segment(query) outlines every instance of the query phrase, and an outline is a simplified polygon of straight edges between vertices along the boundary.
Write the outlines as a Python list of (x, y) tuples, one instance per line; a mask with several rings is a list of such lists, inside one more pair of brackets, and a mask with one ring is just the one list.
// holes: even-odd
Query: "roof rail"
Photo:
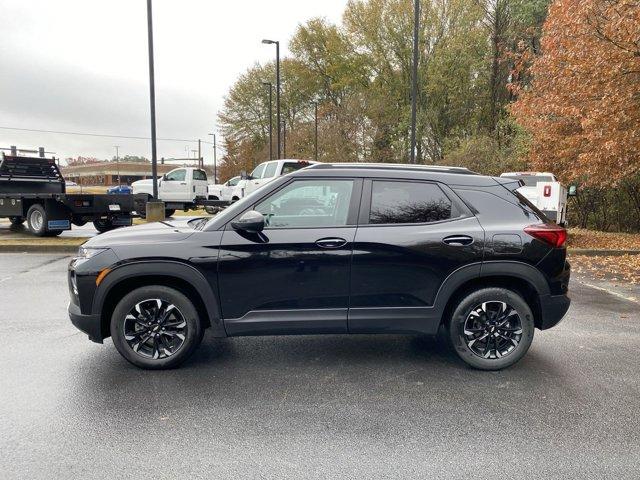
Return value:
[(464, 167), (429, 165), (397, 164), (386, 163), (316, 163), (306, 168), (315, 169), (332, 169), (336, 168), (363, 169), (405, 170), (418, 170), (430, 172), (443, 172), (463, 174), (471, 174), (476, 175), (478, 174)]

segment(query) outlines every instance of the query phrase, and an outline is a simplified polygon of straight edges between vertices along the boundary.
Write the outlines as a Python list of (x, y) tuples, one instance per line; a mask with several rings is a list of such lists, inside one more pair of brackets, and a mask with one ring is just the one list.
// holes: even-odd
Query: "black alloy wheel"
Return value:
[(176, 367), (187, 359), (195, 350), (202, 340), (204, 331), (198, 312), (193, 303), (184, 293), (170, 287), (159, 285), (151, 285), (136, 289), (124, 296), (116, 306), (111, 316), (110, 329), (111, 336), (118, 351), (127, 361), (141, 368), (150, 369), (164, 369)]
[(518, 313), (513, 307), (502, 301), (488, 301), (476, 306), (469, 314), (464, 324), (464, 333), (467, 347), (476, 355), (482, 358), (492, 359), (505, 357), (514, 351), (521, 340), (523, 331)]
[(174, 355), (184, 344), (187, 332), (187, 323), (181, 311), (173, 304), (165, 300), (156, 298), (140, 301), (129, 311), (124, 320), (124, 334), (126, 342), (135, 353), (145, 358), (162, 359)]
[(535, 325), (534, 316), (530, 306), (519, 293), (505, 288), (489, 287), (468, 292), (460, 298), (447, 324), (449, 342), (456, 354), (466, 363), (472, 367), (484, 370), (499, 370), (515, 364), (526, 354), (533, 340)]

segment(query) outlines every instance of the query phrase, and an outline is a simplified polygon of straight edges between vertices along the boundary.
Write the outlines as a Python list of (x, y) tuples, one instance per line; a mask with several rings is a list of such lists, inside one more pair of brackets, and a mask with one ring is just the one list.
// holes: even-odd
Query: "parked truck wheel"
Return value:
[(98, 219), (93, 221), (93, 224), (95, 228), (99, 233), (103, 233), (111, 230), (115, 228), (111, 220), (109, 219)]
[(28, 209), (27, 216), (27, 225), (30, 232), (35, 235), (41, 237), (46, 235), (47, 231), (47, 215), (46, 211), (42, 205), (38, 204), (34, 204)]
[(72, 221), (73, 225), (80, 227), (86, 225), (87, 221), (79, 218), (73, 218)]
[(170, 217), (174, 215), (176, 210), (174, 209), (165, 209), (165, 217)]
[(13, 216), (8, 218), (11, 224), (12, 225), (16, 226), (21, 225), (25, 222), (25, 218), (21, 216)]

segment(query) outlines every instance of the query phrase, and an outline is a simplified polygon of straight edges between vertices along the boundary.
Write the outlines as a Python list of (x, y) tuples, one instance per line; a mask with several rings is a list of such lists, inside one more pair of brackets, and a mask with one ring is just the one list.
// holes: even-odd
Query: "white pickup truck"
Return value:
[(231, 200), (235, 201), (252, 192), (269, 182), (280, 176), (285, 175), (319, 162), (303, 160), (289, 159), (283, 159), (264, 162), (258, 165), (249, 175), (243, 174), (231, 194)]
[[(525, 184), (516, 190), (540, 210), (550, 219), (561, 225), (565, 226), (567, 222), (566, 218), (568, 193), (566, 187), (561, 184), (551, 172), (507, 172), (499, 176), (509, 178), (520, 180)], [(575, 195), (575, 186), (570, 191), (569, 195)]]
[[(158, 179), (158, 195), (159, 199), (165, 202), (167, 216), (171, 216), (177, 210), (188, 210), (198, 207), (198, 201), (207, 199), (208, 192), (207, 191), (208, 186), (207, 175), (205, 171), (201, 169), (190, 167), (181, 167), (170, 171)], [(134, 181), (131, 185), (133, 189), (133, 194), (144, 193), (144, 194), (153, 195), (153, 190), (152, 179)], [(143, 212), (137, 212), (143, 215)]]
[[(237, 186), (242, 177), (237, 176), (230, 179), (226, 182), (222, 184), (216, 184), (208, 186), (208, 198), (211, 200), (219, 200), (230, 201), (234, 200), (234, 195)], [(239, 199), (238, 196), (235, 200)]]

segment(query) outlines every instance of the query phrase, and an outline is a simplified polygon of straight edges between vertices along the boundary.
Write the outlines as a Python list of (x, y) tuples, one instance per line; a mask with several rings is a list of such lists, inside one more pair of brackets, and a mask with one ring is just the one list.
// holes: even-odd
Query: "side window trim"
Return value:
[[(370, 178), (365, 180), (362, 192), (362, 200), (358, 220), (358, 226), (367, 227), (415, 226), (418, 225), (434, 225), (454, 221), (473, 216), (467, 207), (452, 191), (448, 186), (439, 182), (429, 180), (415, 179)], [(396, 223), (374, 224), (370, 223), (370, 216), (372, 197), (373, 181), (395, 182), (404, 183), (423, 183), (435, 185), (441, 190), (444, 195), (452, 204), (452, 212), (455, 211), (457, 215), (448, 219), (430, 222), (408, 223)]]

